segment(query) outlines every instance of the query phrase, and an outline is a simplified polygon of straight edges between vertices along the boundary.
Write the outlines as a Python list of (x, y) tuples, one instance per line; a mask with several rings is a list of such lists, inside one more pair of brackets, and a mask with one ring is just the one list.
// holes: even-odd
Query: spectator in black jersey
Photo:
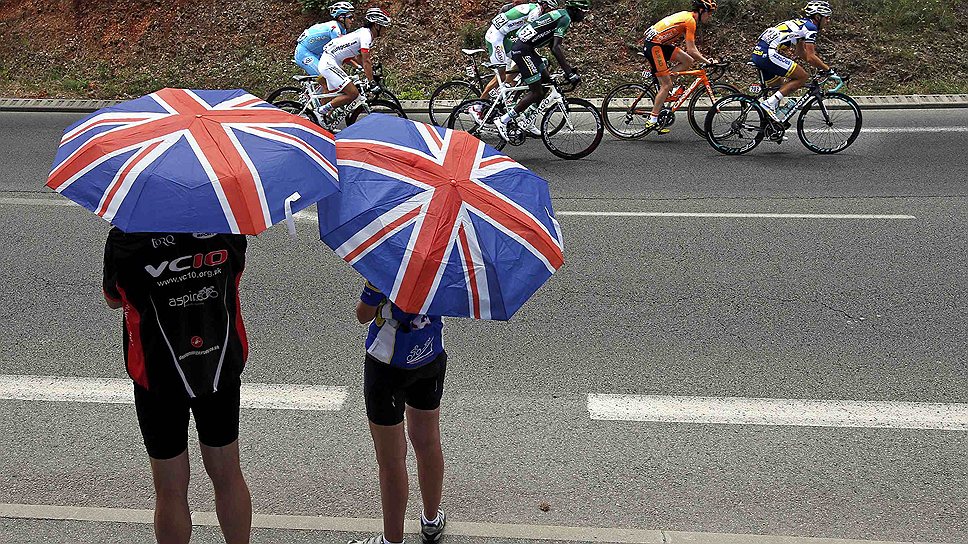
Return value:
[(154, 527), (159, 544), (183, 544), (189, 542), (192, 526), (187, 497), (190, 472), (187, 448), (190, 410), (194, 415), (204, 466), (214, 485), (217, 516), (227, 544), (249, 543), (251, 527), (251, 497), (240, 467), (238, 438), (241, 376), (247, 356), (247, 343), (238, 296), (238, 287), (245, 263), (246, 239), (242, 235), (202, 234), (125, 233), (117, 228), (110, 230), (105, 249), (103, 289), (105, 300), (110, 308), (123, 308), (123, 349), (127, 370), (134, 383), (134, 398), (139, 424), (150, 461), (156, 496)]

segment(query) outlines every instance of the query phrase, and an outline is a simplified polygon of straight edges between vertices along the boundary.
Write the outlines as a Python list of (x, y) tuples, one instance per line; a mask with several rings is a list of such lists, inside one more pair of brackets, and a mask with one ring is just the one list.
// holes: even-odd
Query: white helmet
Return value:
[(548, 10), (554, 10), (559, 9), (560, 6), (558, 0), (539, 0), (539, 4), (544, 4)]
[(387, 27), (392, 23), (390, 18), (381, 8), (375, 7), (367, 9), (364, 18), (366, 22), (373, 23), (383, 27)]
[(352, 3), (348, 1), (339, 1), (329, 6), (329, 15), (335, 19), (342, 16), (351, 15), (354, 13), (355, 9)]
[(824, 17), (830, 17), (832, 14), (832, 10), (829, 2), (822, 0), (811, 0), (806, 5), (804, 9), (804, 13), (807, 17), (817, 15)]

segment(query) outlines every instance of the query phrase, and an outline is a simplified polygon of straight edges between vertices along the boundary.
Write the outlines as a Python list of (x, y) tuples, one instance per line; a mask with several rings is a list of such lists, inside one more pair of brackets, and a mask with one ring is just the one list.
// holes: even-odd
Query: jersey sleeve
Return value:
[(103, 275), (103, 279), (102, 283), (104, 295), (113, 301), (121, 302), (121, 295), (118, 289), (117, 283), (118, 279), (118, 266), (116, 256), (115, 242), (117, 238), (116, 229), (112, 229), (109, 234), (105, 245)]
[(696, 39), (696, 33), (697, 27), (695, 19), (690, 14), (684, 22), (685, 36), (685, 41), (695, 43)]
[(811, 44), (816, 43), (817, 33), (818, 35), (818, 29), (815, 24), (811, 20), (807, 20), (804, 26), (804, 41)]
[(372, 42), (372, 34), (369, 30), (360, 33), (361, 35), (359, 39), (360, 47), (361, 52), (367, 51), (371, 48)]
[(559, 38), (563, 38), (567, 32), (571, 22), (570, 16), (565, 12), (559, 19), (554, 31), (553, 35)]
[(360, 301), (370, 306), (378, 306), (386, 297), (373, 285), (367, 281), (360, 296)]

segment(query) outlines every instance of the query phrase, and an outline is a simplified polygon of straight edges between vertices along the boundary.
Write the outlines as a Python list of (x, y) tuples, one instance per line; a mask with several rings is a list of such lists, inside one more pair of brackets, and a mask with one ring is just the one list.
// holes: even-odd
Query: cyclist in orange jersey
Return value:
[[(644, 39), (644, 52), (660, 85), (650, 117), (645, 126), (646, 130), (656, 130), (659, 135), (669, 133), (669, 128), (658, 128), (658, 116), (673, 87), (670, 63), (678, 70), (689, 70), (697, 60), (710, 65), (713, 61), (700, 54), (695, 42), (697, 25), (708, 23), (717, 7), (716, 0), (692, 0), (692, 11), (682, 11), (662, 19), (647, 30)], [(685, 52), (674, 44), (684, 38)]]

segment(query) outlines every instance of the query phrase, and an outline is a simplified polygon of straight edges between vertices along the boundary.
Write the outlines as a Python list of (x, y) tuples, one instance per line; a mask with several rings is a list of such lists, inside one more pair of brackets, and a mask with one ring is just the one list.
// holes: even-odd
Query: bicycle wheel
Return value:
[(347, 116), (345, 122), (347, 127), (355, 123), (369, 114), (378, 113), (390, 115), (405, 118), (407, 117), (401, 108), (392, 102), (381, 100), (375, 100), (368, 103), (367, 107), (361, 106), (357, 108)]
[(688, 110), (688, 117), (689, 123), (692, 128), (700, 138), (705, 138), (705, 131), (703, 127), (705, 116), (712, 104), (718, 100), (728, 95), (741, 94), (740, 90), (728, 84), (711, 84), (713, 96), (713, 100), (710, 99), (705, 87), (701, 87), (695, 91), (690, 99)]
[(274, 106), (287, 112), (298, 116), (318, 125), (320, 124), (317, 116), (315, 112), (304, 104), (296, 101), (285, 100), (274, 103)]
[(494, 121), (504, 113), (504, 107), (499, 104), (492, 109), (492, 101), (477, 98), (464, 101), (454, 108), (447, 120), (447, 128), (465, 131), (498, 150), (502, 149), (507, 143), (498, 132), (494, 125)]
[(819, 154), (832, 154), (843, 150), (850, 146), (860, 133), (862, 126), (862, 115), (859, 105), (849, 96), (838, 93), (827, 93), (822, 99), (814, 98), (807, 102), (798, 117), (797, 132), (802, 143), (810, 150)]
[(471, 83), (463, 80), (451, 80), (437, 87), (430, 96), (428, 111), (431, 123), (443, 127), (448, 121), (448, 117), (455, 107), (465, 101), (479, 97), (482, 91)]
[[(381, 89), (381, 91), (373, 97), (373, 101), (385, 101), (393, 103), (396, 107), (398, 109), (402, 112), (404, 111), (402, 104), (399, 100), (394, 94), (389, 91), (385, 89)], [(405, 113), (402, 117), (406, 118)]]
[(265, 98), (266, 102), (274, 104), (278, 101), (299, 101), (300, 97), (304, 94), (304, 89), (300, 87), (290, 86), (284, 86), (273, 91)]
[(729, 155), (740, 155), (748, 152), (757, 146), (764, 138), (764, 130), (768, 122), (766, 114), (755, 98), (747, 95), (738, 94), (725, 97), (717, 101), (706, 114), (704, 129), (706, 133), (706, 139), (714, 149), (721, 153)]
[(585, 157), (594, 151), (601, 142), (604, 132), (602, 117), (598, 109), (588, 101), (576, 98), (566, 98), (566, 109), (559, 104), (554, 105), (546, 111), (541, 121), (540, 127), (543, 141), (548, 150), (557, 156), (566, 159), (577, 159)]
[(645, 124), (648, 119), (654, 104), (655, 94), (653, 89), (641, 84), (626, 84), (618, 87), (609, 92), (602, 104), (601, 116), (608, 131), (616, 137), (624, 140), (640, 138), (646, 134)]

